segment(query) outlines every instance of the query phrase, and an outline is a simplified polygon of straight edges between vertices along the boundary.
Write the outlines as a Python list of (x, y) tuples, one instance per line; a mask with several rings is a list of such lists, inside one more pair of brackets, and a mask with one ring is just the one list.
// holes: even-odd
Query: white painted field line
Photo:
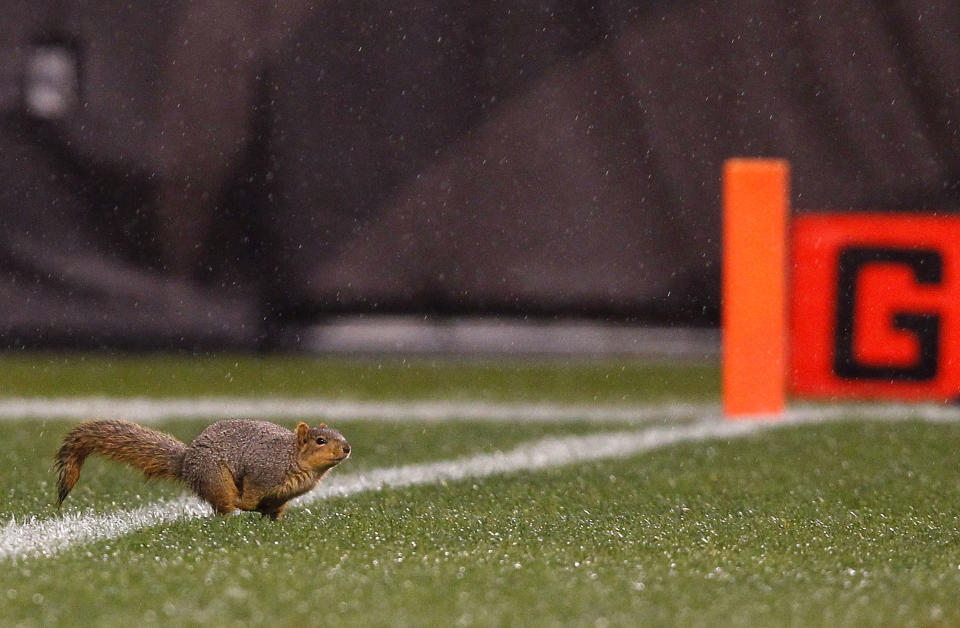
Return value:
[[(640, 453), (681, 442), (742, 436), (777, 424), (764, 422), (722, 422), (711, 419), (703, 422), (670, 428), (654, 428), (646, 430), (547, 438), (522, 444), (509, 452), (477, 455), (447, 461), (379, 469), (332, 477), (311, 493), (299, 499), (295, 505), (302, 505), (337, 496), (347, 496), (362, 492), (481, 477), (525, 470), (533, 470)], [(0, 532), (0, 561), (35, 556), (51, 556), (74, 545), (115, 538), (144, 527), (208, 515), (211, 510), (194, 497), (184, 497), (135, 509), (107, 514), (71, 514), (47, 520), (23, 523), (9, 522)]]
[(67, 398), (0, 398), (0, 419), (59, 418), (83, 420), (101, 417), (115, 417), (143, 423), (174, 418), (209, 418), (246, 417), (295, 418), (324, 417), (333, 421), (359, 419), (444, 421), (449, 420), (492, 420), (541, 421), (580, 420), (631, 422), (644, 422), (654, 419), (686, 418), (719, 411), (718, 405), (661, 403), (638, 405), (521, 403), (469, 401), (369, 401), (316, 398), (246, 398), (240, 397), (156, 398), (71, 397)]
[(0, 530), (0, 562), (32, 556), (51, 556), (72, 546), (95, 541), (117, 538), (138, 529), (183, 519), (192, 519), (211, 514), (212, 510), (199, 499), (189, 496), (172, 500), (164, 500), (139, 508), (103, 514), (67, 513), (61, 516), (40, 521), (28, 521), (21, 524), (11, 521)]
[[(473, 401), (467, 400), (403, 401), (342, 400), (323, 398), (283, 398), (206, 397), (192, 398), (69, 397), (65, 398), (0, 398), (0, 420), (58, 418), (79, 420), (113, 417), (146, 423), (175, 418), (269, 417), (274, 419), (327, 418), (333, 421), (373, 419), (391, 421), (503, 420), (533, 422), (580, 420), (634, 423), (718, 415), (720, 408), (716, 403), (681, 403), (663, 402), (631, 405), (609, 404), (571, 404)], [(866, 419), (898, 418), (904, 415), (930, 420), (955, 420), (960, 418), (960, 408), (938, 404), (859, 403), (855, 404), (823, 404), (794, 406), (785, 414), (788, 419), (843, 417)]]
[(777, 423), (760, 421), (726, 422), (709, 420), (683, 426), (655, 427), (640, 431), (624, 431), (561, 437), (550, 437), (524, 444), (510, 451), (478, 455), (459, 459), (392, 468), (375, 469), (368, 472), (339, 477), (296, 500), (294, 504), (303, 505), (333, 497), (348, 496), (362, 492), (487, 477), (521, 471), (530, 471), (591, 461), (630, 456), (685, 442), (741, 437), (766, 429), (777, 427)]

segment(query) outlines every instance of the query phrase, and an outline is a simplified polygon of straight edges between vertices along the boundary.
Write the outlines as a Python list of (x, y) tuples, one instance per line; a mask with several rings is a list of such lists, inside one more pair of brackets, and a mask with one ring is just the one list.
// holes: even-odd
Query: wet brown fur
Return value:
[(350, 446), (340, 433), (322, 424), (314, 428), (299, 422), (295, 433), (269, 422), (253, 420), (228, 420), (211, 424), (189, 446), (169, 435), (123, 420), (99, 420), (80, 424), (69, 432), (55, 458), (58, 473), (58, 505), (62, 503), (78, 480), (84, 460), (89, 454), (98, 454), (130, 465), (143, 471), (148, 478), (166, 478), (183, 480), (200, 497), (209, 503), (218, 514), (227, 514), (236, 509), (258, 512), (273, 519), (279, 519), (288, 501), (312, 489), (331, 468), (349, 456)]
[(177, 479), (181, 477), (181, 465), (186, 445), (172, 436), (123, 420), (100, 420), (79, 424), (68, 433), (55, 458), (55, 465), (58, 472), (58, 506), (62, 503), (77, 482), (83, 463), (89, 454), (98, 454), (117, 461), (126, 463), (143, 471), (147, 478), (160, 478)]

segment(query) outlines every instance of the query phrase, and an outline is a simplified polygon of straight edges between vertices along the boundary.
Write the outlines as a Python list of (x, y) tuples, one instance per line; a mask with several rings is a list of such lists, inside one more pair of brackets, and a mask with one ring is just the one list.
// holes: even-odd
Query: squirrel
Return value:
[(58, 508), (77, 482), (85, 458), (91, 454), (98, 454), (130, 465), (143, 471), (147, 478), (167, 478), (184, 481), (196, 495), (210, 504), (217, 514), (225, 515), (235, 510), (256, 511), (273, 520), (281, 519), (287, 501), (312, 489), (329, 470), (350, 456), (351, 446), (341, 434), (322, 423), (313, 428), (300, 421), (294, 432), (271, 422), (248, 419), (222, 420), (209, 425), (188, 445), (172, 436), (128, 421), (109, 419), (81, 423), (69, 431), (55, 457), (55, 466), (58, 473)]

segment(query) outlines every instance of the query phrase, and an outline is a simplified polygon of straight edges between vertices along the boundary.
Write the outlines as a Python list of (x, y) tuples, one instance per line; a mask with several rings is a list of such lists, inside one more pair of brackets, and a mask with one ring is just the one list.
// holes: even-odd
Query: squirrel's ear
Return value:
[(308, 437), (309, 426), (303, 422), (298, 422), (296, 429), (297, 439), (299, 445), (302, 445), (307, 441)]
[(322, 422), (318, 424), (318, 427), (323, 428), (324, 428), (328, 427), (326, 423), (325, 423)]

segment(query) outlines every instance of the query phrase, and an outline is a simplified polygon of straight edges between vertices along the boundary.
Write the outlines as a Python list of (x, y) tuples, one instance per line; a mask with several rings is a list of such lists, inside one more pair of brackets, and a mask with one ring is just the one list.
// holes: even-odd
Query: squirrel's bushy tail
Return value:
[(181, 469), (186, 447), (184, 443), (171, 436), (127, 421), (117, 420), (97, 420), (79, 424), (68, 433), (55, 457), (55, 465), (58, 472), (58, 506), (62, 503), (78, 480), (85, 458), (91, 454), (98, 454), (130, 465), (143, 471), (148, 478), (166, 478), (177, 479), (181, 477)]

